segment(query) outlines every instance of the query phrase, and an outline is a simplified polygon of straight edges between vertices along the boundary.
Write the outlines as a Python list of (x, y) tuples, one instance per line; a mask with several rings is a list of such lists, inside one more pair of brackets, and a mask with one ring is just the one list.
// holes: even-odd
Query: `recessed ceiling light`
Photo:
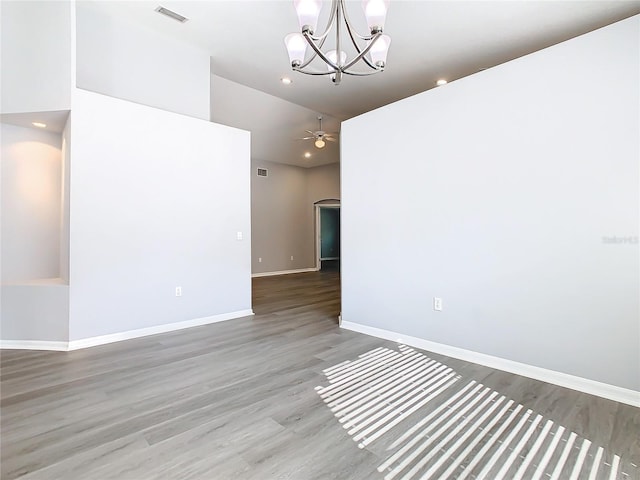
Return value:
[(309, 152), (305, 152), (304, 156), (305, 158), (309, 158), (311, 157), (311, 153)]
[(436, 80), (438, 81), (436, 82), (438, 86), (440, 86), (444, 85), (448, 83), (447, 80), (443, 79), (438, 79), (440, 80)]
[(45, 123), (39, 122), (32, 122), (32, 125), (39, 128), (46, 128), (47, 125)]
[(294, 82), (288, 77), (282, 77), (280, 80), (283, 84), (288, 85), (289, 85)]

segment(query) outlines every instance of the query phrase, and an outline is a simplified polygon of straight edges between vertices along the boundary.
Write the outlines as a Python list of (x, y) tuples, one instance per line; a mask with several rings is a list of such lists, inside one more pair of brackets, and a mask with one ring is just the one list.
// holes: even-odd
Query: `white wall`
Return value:
[(2, 113), (68, 110), (70, 106), (70, 100), (72, 69), (71, 22), (71, 1), (2, 1), (0, 5), (1, 31), (0, 38), (2, 65), (1, 100), (1, 109)]
[(206, 120), (210, 119), (210, 58), (207, 52), (192, 45), (184, 43), (143, 26), (128, 22), (124, 19), (112, 17), (100, 10), (100, 2), (77, 2), (76, 14), (77, 36), (77, 87), (123, 99)]
[[(77, 89), (74, 95), (71, 127), (70, 292), (70, 340), (138, 329), (251, 309), (249, 133)], [(182, 297), (175, 297), (175, 286), (182, 286)], [(236, 232), (243, 232), (244, 240), (236, 240)]]
[(59, 276), (65, 283), (69, 284), (69, 238), (70, 220), (69, 216), (70, 206), (70, 180), (71, 160), (70, 155), (71, 115), (69, 115), (62, 133), (62, 141), (61, 166), (62, 170), (61, 175), (61, 179), (60, 218), (60, 243)]
[(3, 284), (1, 288), (0, 329), (3, 348), (10, 342), (21, 342), (21, 348), (25, 348), (25, 342), (45, 342), (50, 345), (50, 342), (68, 342), (69, 287), (60, 280), (41, 281), (35, 281), (22, 284)]
[[(344, 320), (640, 391), (640, 326), (638, 253), (640, 126), (640, 79), (639, 50), (640, 17), (638, 16), (344, 122), (342, 133), (342, 311)], [(433, 296), (444, 298), (444, 312), (432, 311)], [(370, 133), (385, 130), (385, 138), (371, 143)], [(603, 237), (627, 238), (627, 243), (607, 244)]]
[(2, 144), (1, 179), (2, 283), (18, 283), (35, 279), (60, 277), (59, 261), (60, 257), (62, 173), (61, 135), (33, 128), (27, 128), (1, 123)]

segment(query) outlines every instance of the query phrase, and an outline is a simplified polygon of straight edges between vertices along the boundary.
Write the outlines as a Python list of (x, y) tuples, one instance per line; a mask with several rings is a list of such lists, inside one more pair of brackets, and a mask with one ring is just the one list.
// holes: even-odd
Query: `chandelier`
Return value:
[[(285, 36), (285, 44), (288, 51), (292, 69), (298, 72), (311, 75), (329, 75), (335, 85), (340, 84), (343, 75), (363, 76), (381, 72), (385, 67), (387, 54), (391, 39), (388, 35), (382, 34), (389, 0), (363, 0), (362, 5), (369, 29), (369, 35), (360, 35), (353, 27), (348, 17), (345, 0), (332, 0), (330, 15), (326, 27), (322, 33), (315, 35), (323, 0), (293, 0), (298, 17), (301, 33), (293, 33)], [(335, 48), (323, 53), (323, 47), (332, 29), (335, 31)], [(326, 66), (326, 70), (313, 70), (308, 67), (318, 57)], [(352, 44), (355, 56), (348, 60), (347, 53), (343, 50), (348, 40)], [(351, 68), (360, 62), (364, 63), (369, 68), (363, 71), (355, 71)], [(348, 39), (342, 38), (342, 31), (345, 26)], [(312, 54), (307, 58), (307, 47), (312, 48)]]

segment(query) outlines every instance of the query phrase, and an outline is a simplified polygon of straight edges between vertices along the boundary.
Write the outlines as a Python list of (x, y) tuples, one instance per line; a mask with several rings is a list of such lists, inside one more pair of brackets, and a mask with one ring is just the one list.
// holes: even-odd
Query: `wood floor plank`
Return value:
[[(267, 480), (273, 478), (304, 480), (325, 479), (376, 480), (396, 470), (399, 478), (414, 467), (417, 478), (444, 474), (471, 478), (481, 472), (501, 447), (500, 443), (527, 410), (532, 414), (510, 446), (522, 449), (506, 470), (507, 475), (531, 478), (546, 453), (544, 478), (548, 478), (571, 434), (576, 438), (558, 478), (568, 478), (586, 439), (591, 444), (584, 457), (584, 472), (598, 459), (596, 478), (608, 478), (613, 461), (619, 463), (619, 478), (640, 479), (640, 409), (433, 353), (410, 350), (439, 363), (454, 373), (455, 382), (428, 402), (409, 410), (413, 396), (420, 397), (420, 376), (406, 377), (408, 370), (386, 361), (379, 363), (388, 385), (402, 386), (387, 394), (370, 387), (362, 366), (377, 351), (400, 357), (410, 351), (395, 343), (340, 329), (337, 320), (340, 309), (340, 275), (336, 270), (253, 279), (254, 316), (72, 352), (0, 351), (0, 479), (38, 480), (57, 478), (85, 480), (228, 479)], [(447, 403), (459, 393), (461, 397), (470, 382), (495, 393), (493, 399), (473, 406), (444, 429), (445, 420), (438, 424), (438, 452), (424, 451), (405, 466), (389, 461), (412, 437), (423, 419), (454, 418), (466, 403)], [(360, 419), (384, 410), (367, 428), (379, 422), (380, 437), (368, 443), (371, 433), (358, 442), (319, 393), (339, 377), (363, 395), (356, 399)], [(502, 417), (493, 418), (501, 397), (512, 402)], [(511, 451), (507, 448), (504, 455), (486, 471), (495, 474)], [(522, 437), (535, 416), (542, 418), (526, 438)], [(384, 473), (377, 470), (386, 461), (390, 466)], [(352, 367), (354, 375), (339, 374)], [(559, 426), (561, 438), (552, 442)], [(512, 424), (502, 427), (507, 418), (513, 418)]]

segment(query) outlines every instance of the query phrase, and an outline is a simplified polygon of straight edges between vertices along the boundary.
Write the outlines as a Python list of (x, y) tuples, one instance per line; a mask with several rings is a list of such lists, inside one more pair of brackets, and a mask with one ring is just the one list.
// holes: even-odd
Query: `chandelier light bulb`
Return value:
[(315, 142), (315, 146), (320, 149), (325, 147), (325, 143), (321, 138), (317, 138)]
[[(339, 67), (340, 67), (344, 66), (346, 62), (347, 56), (346, 52), (342, 51), (340, 53), (340, 59), (338, 62), (338, 58), (336, 50), (332, 50), (326, 53), (326, 57), (332, 62)], [(330, 66), (332, 65), (328, 65), (329, 72), (335, 70)]]

